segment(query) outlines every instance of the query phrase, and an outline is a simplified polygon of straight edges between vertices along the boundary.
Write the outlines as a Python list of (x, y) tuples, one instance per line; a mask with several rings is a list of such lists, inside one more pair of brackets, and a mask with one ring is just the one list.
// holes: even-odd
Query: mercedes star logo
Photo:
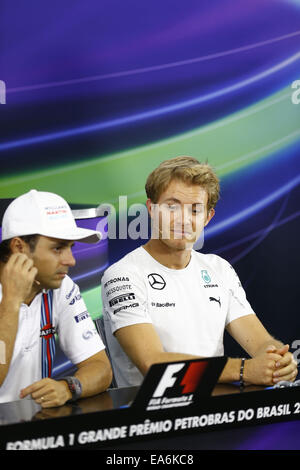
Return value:
[(161, 275), (156, 273), (152, 273), (148, 275), (148, 277), (149, 283), (152, 288), (158, 290), (162, 290), (166, 286), (166, 282), (165, 281)]

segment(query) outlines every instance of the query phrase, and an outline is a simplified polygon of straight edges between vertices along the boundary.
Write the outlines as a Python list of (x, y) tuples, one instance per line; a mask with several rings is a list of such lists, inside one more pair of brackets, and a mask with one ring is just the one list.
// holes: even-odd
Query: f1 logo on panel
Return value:
[(200, 381), (207, 366), (207, 362), (203, 361), (190, 363), (182, 378), (180, 373), (186, 365), (186, 363), (179, 363), (167, 365), (165, 370), (148, 404), (147, 410), (161, 409), (168, 408), (175, 406), (186, 406), (193, 403), (193, 394), (197, 388)]
[(168, 365), (156, 389), (153, 394), (153, 397), (159, 397), (163, 396), (167, 389), (173, 387), (176, 382), (177, 378), (175, 375), (178, 372), (183, 368), (185, 364), (184, 363), (181, 363), (177, 364)]

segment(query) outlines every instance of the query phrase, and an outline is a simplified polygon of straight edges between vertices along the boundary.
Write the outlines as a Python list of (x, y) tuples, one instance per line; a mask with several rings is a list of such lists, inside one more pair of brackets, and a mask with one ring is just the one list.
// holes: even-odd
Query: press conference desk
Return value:
[(147, 411), (137, 408), (132, 404), (139, 388), (112, 389), (95, 397), (79, 400), (77, 406), (67, 405), (57, 408), (42, 410), (40, 406), (28, 399), (0, 405), (0, 450), (66, 450), (109, 449), (113, 452), (117, 450), (168, 449), (178, 450), (221, 449), (300, 449), (300, 387), (272, 390), (266, 390), (261, 387), (246, 387), (242, 392), (238, 387), (231, 385), (217, 385), (210, 397), (204, 397), (199, 406), (171, 408), (157, 411)]

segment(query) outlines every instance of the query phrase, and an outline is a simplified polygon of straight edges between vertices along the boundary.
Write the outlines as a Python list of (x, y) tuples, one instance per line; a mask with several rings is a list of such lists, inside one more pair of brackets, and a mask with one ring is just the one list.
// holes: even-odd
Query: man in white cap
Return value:
[[(15, 199), (8, 207), (3, 217), (2, 226), (2, 241), (0, 245), (0, 342), (5, 360), (0, 361), (0, 403), (30, 397), (45, 408), (59, 406), (69, 401), (74, 401), (81, 397), (91, 396), (107, 389), (112, 379), (110, 363), (105, 352), (105, 347), (97, 332), (77, 286), (67, 275), (70, 267), (76, 264), (71, 250), (74, 242), (95, 243), (101, 239), (101, 233), (77, 227), (71, 209), (65, 200), (56, 194), (32, 190)], [(55, 380), (51, 378), (55, 354), (56, 332), (62, 349), (68, 358), (78, 367), (74, 375)]]

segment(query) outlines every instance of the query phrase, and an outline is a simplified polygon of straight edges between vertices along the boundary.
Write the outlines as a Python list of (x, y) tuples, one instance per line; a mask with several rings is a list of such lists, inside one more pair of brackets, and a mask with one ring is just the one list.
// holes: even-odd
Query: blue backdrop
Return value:
[[(299, 218), (300, 104), (294, 103), (292, 83), (300, 77), (300, 0), (246, 0), (198, 1), (166, 0), (162, 1), (109, 0), (54, 0), (50, 2), (2, 0), (0, 15), (0, 79), (6, 83), (6, 105), (0, 105), (0, 198), (12, 198), (32, 188), (56, 192), (66, 198), (73, 207), (95, 207), (104, 202), (116, 203), (120, 195), (127, 195), (130, 203), (145, 201), (144, 182), (149, 172), (164, 159), (183, 154), (192, 155), (213, 165), (221, 179), (222, 192), (216, 215), (205, 233), (204, 252), (216, 252), (232, 263), (240, 276), (252, 306), (271, 333), (291, 345), (296, 357), (300, 346), (299, 291)], [(103, 269), (145, 240), (108, 240), (99, 264)], [(102, 314), (99, 285), (82, 285), (88, 306), (94, 318)], [(227, 354), (238, 354), (239, 348), (227, 338)]]

